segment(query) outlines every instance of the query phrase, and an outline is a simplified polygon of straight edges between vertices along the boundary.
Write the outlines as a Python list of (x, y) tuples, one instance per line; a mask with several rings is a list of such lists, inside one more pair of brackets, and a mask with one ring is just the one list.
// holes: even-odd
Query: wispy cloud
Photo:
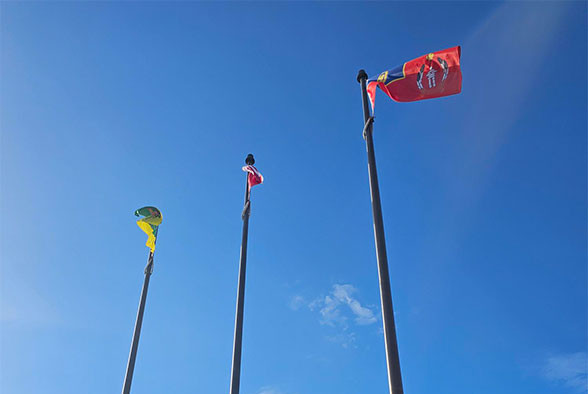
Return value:
[(588, 364), (588, 354), (584, 352), (556, 355), (548, 357), (545, 361), (541, 371), (544, 378), (561, 384), (574, 390), (579, 393), (583, 393), (588, 391), (588, 380), (587, 376)]
[(296, 311), (306, 304), (305, 298), (299, 295), (296, 295), (291, 298), (288, 306), (293, 310)]
[(326, 339), (331, 342), (340, 344), (343, 348), (348, 349), (346, 348), (352, 347), (356, 348), (355, 341), (356, 343), (356, 334), (353, 332), (344, 331), (335, 335), (327, 336)]
[(348, 284), (344, 285), (339, 285), (337, 284), (333, 286), (333, 294), (337, 300), (347, 305), (355, 316), (355, 322), (360, 325), (368, 325), (376, 322), (376, 318), (374, 312), (370, 309), (361, 305), (359, 301), (351, 296), (357, 291), (353, 286)]
[[(350, 284), (335, 284), (328, 295), (316, 299), (309, 304), (310, 310), (318, 310), (321, 316), (321, 324), (333, 326), (338, 325), (347, 325), (347, 321), (352, 317), (355, 323), (359, 325), (368, 325), (377, 321), (374, 311), (368, 307), (362, 305), (353, 295), (358, 290)], [(347, 312), (351, 312), (351, 316)]]
[(319, 314), (319, 321), (321, 325), (330, 326), (333, 330), (330, 334), (325, 337), (328, 341), (340, 344), (343, 348), (355, 347), (356, 339), (356, 333), (352, 331), (352, 327), (369, 325), (378, 321), (376, 308), (364, 305), (356, 298), (357, 288), (350, 284), (334, 284), (327, 295), (322, 295), (310, 301), (302, 296), (296, 295), (290, 298), (288, 305), (290, 309), (296, 311), (304, 307), (308, 307), (311, 311)]
[(284, 393), (274, 386), (263, 386), (258, 392), (258, 394), (284, 394)]

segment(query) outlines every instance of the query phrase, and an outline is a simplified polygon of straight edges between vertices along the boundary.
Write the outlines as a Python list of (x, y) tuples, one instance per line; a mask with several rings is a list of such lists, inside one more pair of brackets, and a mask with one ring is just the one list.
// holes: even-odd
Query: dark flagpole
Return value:
[(128, 361), (124, 383), (122, 391), (122, 394), (129, 394), (130, 392), (135, 363), (142, 324), (146, 300), (150, 277), (153, 271), (153, 252), (150, 251), (147, 264), (145, 268), (145, 276), (139, 305), (130, 353)]
[(357, 79), (361, 85), (364, 120), (364, 138), (366, 142), (369, 175), (375, 240), (377, 256), (383, 323), (389, 386), (390, 394), (403, 394), (403, 389), (400, 366), (396, 333), (392, 300), (385, 240), (383, 221), (373, 141), (373, 118), (370, 114), (366, 84), (368, 76), (364, 70), (360, 70)]
[[(234, 342), (232, 364), (230, 390), (230, 394), (239, 394), (240, 388), (241, 357), (242, 351), (243, 316), (244, 308), (245, 285), (246, 273), (247, 246), (248, 238), (248, 230), (250, 207), (250, 190), (248, 182), (246, 182), (245, 202), (242, 214), (243, 225), (242, 234), (241, 253), (240, 257), (239, 272), (237, 301), (235, 321)], [(249, 154), (245, 161), (247, 165), (253, 165), (255, 162), (253, 155)]]

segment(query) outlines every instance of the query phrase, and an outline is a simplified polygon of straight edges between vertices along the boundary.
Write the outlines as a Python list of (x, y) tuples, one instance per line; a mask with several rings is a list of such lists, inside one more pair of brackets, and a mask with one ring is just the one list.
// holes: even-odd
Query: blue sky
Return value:
[(463, 92), (457, 96), (402, 105), (377, 94), (375, 141), (405, 392), (412, 394), (577, 393), (586, 392), (587, 310), (586, 2), (463, 2), (319, 3), (1, 2), (1, 64), (0, 390), (4, 393), (109, 393), (121, 390), (148, 249), (132, 214), (137, 207), (154, 204), (164, 212), (133, 384), (133, 393), (228, 393), (245, 174), (240, 170), (247, 153), (253, 152), (266, 182), (253, 190), (245, 313), (242, 394), (386, 393), (387, 383), (359, 87), (355, 79), (360, 67), (373, 75), (428, 52), (462, 44)]

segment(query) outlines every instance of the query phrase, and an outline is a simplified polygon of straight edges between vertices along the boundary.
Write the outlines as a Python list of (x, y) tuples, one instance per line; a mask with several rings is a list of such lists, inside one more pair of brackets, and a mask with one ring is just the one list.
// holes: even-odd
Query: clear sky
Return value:
[(363, 67), (371, 76), (428, 52), (462, 44), (463, 92), (457, 96), (413, 103), (395, 103), (379, 91), (374, 131), (404, 386), (407, 394), (561, 394), (586, 392), (587, 310), (587, 75), (587, 2), (461, 2), (319, 3), (1, 2), (1, 204), (0, 391), (4, 394), (116, 393), (121, 390), (147, 255), (146, 237), (135, 224), (134, 209), (155, 204), (163, 213), (133, 385), (133, 393), (228, 393), (245, 174), (241, 170), (246, 153), (254, 153), (266, 183), (253, 189), (244, 330), (242, 394), (342, 394), (387, 393), (387, 380), (360, 97), (356, 74)]

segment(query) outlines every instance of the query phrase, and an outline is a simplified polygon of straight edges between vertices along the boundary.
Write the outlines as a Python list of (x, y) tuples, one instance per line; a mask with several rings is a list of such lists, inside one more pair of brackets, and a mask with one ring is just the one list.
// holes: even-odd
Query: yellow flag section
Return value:
[(162, 216), (160, 211), (156, 207), (148, 206), (135, 210), (135, 216), (142, 217), (137, 221), (137, 225), (148, 235), (146, 246), (149, 247), (152, 253), (154, 253), (157, 236), (159, 226), (162, 222)]

